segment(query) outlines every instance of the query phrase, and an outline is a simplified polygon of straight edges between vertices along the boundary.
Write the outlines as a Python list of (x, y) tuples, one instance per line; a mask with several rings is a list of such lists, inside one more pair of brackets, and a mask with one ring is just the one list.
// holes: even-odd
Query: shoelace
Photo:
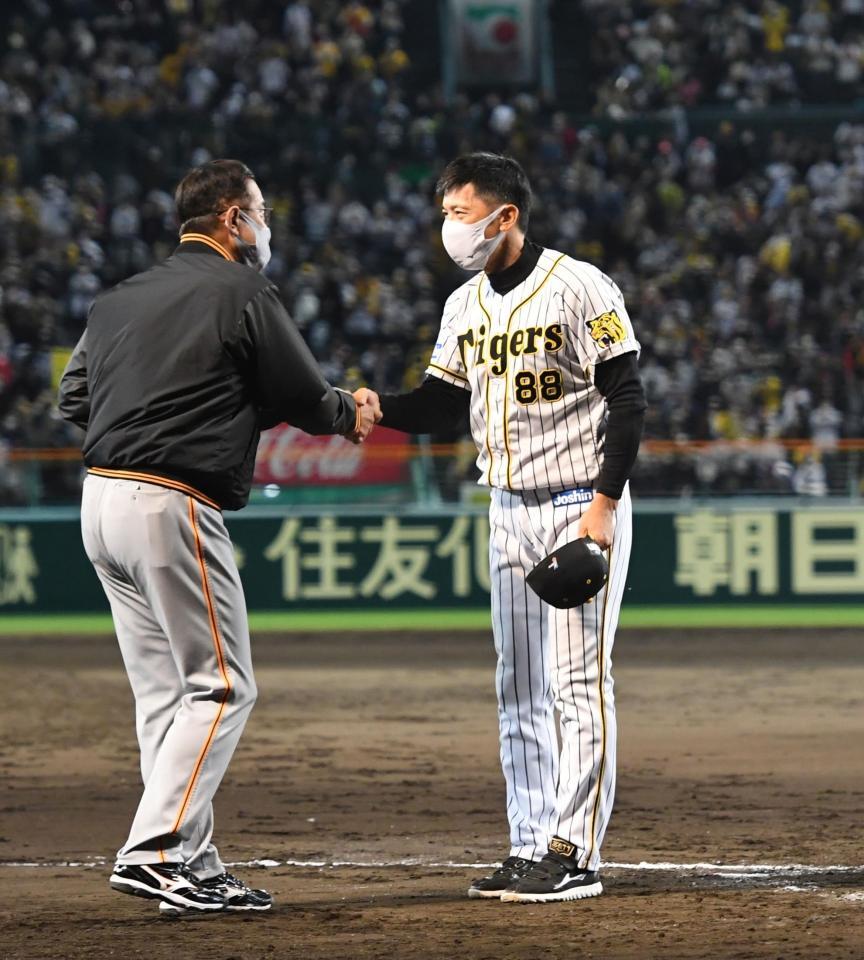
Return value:
[(245, 883), (235, 876), (227, 872), (223, 873), (223, 874), (213, 878), (211, 882), (216, 883), (217, 881), (220, 886), (230, 886), (246, 892), (250, 889)]
[(202, 887), (200, 881), (190, 868), (184, 864), (179, 867), (178, 872), (181, 877), (189, 882), (193, 887), (198, 888)]

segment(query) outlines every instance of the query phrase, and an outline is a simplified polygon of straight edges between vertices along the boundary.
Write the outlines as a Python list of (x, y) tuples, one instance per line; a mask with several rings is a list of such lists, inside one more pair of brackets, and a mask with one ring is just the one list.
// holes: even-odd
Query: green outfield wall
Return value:
[[(250, 610), (354, 611), (359, 609), (482, 608), (488, 605), (488, 518), (480, 506), (462, 511), (410, 512), (252, 508), (227, 516)], [(640, 504), (635, 515), (634, 546), (624, 604), (646, 607), (742, 605), (755, 607), (788, 604), (857, 606), (860, 602), (864, 626), (864, 506), (847, 504), (714, 502), (702, 504)], [(92, 613), (107, 610), (104, 596), (82, 549), (77, 510), (62, 509), (35, 511), (0, 511), (0, 614)]]

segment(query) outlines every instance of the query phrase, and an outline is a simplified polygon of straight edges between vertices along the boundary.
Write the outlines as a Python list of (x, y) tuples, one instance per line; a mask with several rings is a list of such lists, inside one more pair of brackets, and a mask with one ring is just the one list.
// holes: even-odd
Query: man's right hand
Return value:
[(371, 433), (374, 425), (382, 419), (379, 397), (375, 392), (367, 388), (360, 388), (353, 394), (357, 408), (357, 419), (355, 430), (346, 437), (356, 444), (362, 443)]

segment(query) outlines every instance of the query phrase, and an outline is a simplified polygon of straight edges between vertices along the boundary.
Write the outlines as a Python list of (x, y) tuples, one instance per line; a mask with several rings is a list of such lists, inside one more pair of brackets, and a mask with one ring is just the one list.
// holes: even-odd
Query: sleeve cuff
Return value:
[(616, 357), (630, 353), (635, 352), (638, 358), (641, 351), (641, 344), (634, 338), (628, 338), (626, 340), (613, 344), (598, 351), (593, 360), (594, 366), (600, 364)]
[(460, 373), (436, 364), (431, 363), (427, 366), (425, 374), (444, 381), (458, 387), (470, 391), (471, 387), (467, 377)]

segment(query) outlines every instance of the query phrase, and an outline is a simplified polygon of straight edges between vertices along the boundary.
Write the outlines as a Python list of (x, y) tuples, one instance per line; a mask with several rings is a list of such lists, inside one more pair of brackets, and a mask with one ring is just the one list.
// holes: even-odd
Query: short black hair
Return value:
[(518, 223), (521, 229), (527, 229), (532, 203), (532, 193), (529, 181), (521, 165), (514, 158), (487, 152), (475, 152), (457, 157), (446, 166), (436, 185), (436, 194), (442, 195), (471, 183), (480, 197), (490, 202), (509, 203), (518, 207), (520, 213)]
[(175, 193), (175, 200), (181, 235), (188, 232), (212, 229), (217, 214), (233, 204), (243, 205), (249, 202), (248, 182), (255, 179), (254, 174), (243, 162), (230, 159), (220, 159), (207, 162), (189, 171), (178, 184)]

